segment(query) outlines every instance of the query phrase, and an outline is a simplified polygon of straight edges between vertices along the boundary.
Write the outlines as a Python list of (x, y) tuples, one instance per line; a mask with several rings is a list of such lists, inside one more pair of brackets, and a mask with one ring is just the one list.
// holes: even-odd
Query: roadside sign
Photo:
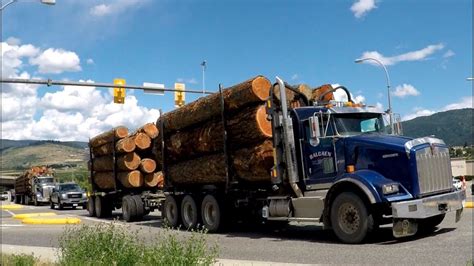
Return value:
[[(114, 103), (123, 104), (124, 104), (124, 100), (125, 98), (126, 92), (125, 88), (118, 88), (114, 87)], [(125, 85), (126, 83), (125, 79), (114, 79), (114, 84), (117, 85)]]
[(151, 89), (143, 89), (144, 93), (162, 95), (164, 95), (164, 90), (165, 86), (164, 84), (160, 84), (154, 83), (144, 82), (143, 85), (144, 87), (153, 88)]
[(180, 107), (184, 105), (185, 103), (185, 84), (183, 83), (175, 83), (174, 89), (178, 91), (175, 91), (175, 107)]

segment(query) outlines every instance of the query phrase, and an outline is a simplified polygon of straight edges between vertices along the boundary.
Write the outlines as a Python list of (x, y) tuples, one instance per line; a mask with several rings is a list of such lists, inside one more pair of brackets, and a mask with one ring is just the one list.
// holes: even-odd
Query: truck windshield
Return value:
[(79, 186), (76, 184), (64, 184), (60, 186), (60, 190), (63, 191), (79, 191), (81, 190)]
[(363, 113), (357, 114), (351, 113), (353, 114), (338, 114), (334, 116), (334, 121), (336, 129), (339, 135), (358, 135), (364, 133), (375, 132), (379, 132), (381, 133), (386, 131), (383, 120), (382, 115), (375, 113)]
[(38, 178), (38, 182), (41, 184), (52, 183), (54, 183), (54, 178), (52, 177), (41, 177), (43, 178)]

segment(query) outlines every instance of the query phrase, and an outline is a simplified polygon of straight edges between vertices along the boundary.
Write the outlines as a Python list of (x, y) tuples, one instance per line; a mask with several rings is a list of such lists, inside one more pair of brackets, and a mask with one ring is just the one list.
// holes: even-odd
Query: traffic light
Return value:
[(184, 105), (185, 103), (185, 84), (183, 83), (175, 83), (175, 87), (174, 87), (176, 91), (175, 92), (175, 107), (180, 107)]
[[(114, 86), (114, 103), (123, 104), (124, 104), (124, 101), (126, 93), (126, 89), (124, 88), (115, 88)], [(125, 85), (126, 83), (125, 79), (114, 79), (114, 84), (117, 85)]]

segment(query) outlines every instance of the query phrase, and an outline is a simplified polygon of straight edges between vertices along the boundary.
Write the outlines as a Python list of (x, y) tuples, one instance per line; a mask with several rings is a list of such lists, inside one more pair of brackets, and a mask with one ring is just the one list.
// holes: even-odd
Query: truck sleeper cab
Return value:
[[(278, 78), (267, 102), (267, 114), (272, 126), (274, 163), (270, 183), (257, 185), (234, 180), (221, 184), (212, 184), (183, 187), (171, 184), (165, 173), (165, 199), (162, 212), (166, 224), (175, 227), (181, 224), (186, 228), (194, 228), (201, 222), (211, 233), (220, 230), (227, 219), (239, 216), (251, 217), (256, 222), (281, 222), (296, 221), (321, 223), (328, 228), (332, 228), (338, 238), (344, 243), (360, 243), (381, 224), (393, 223), (393, 236), (400, 237), (412, 235), (421, 230), (431, 230), (442, 221), (448, 212), (456, 212), (456, 222), (460, 219), (463, 208), (464, 191), (456, 191), (453, 187), (448, 149), (442, 140), (431, 138), (414, 139), (387, 133), (387, 126), (384, 122), (384, 114), (371, 108), (355, 104), (351, 101), (349, 92), (343, 87), (334, 88), (330, 92), (340, 89), (346, 90), (348, 102), (342, 103), (327, 101), (326, 92), (319, 99), (307, 100), (302, 94), (300, 107), (289, 107), (286, 98), (286, 90), (299, 92)], [(229, 176), (227, 162), (222, 162)], [(279, 97), (274, 96), (274, 91), (280, 91)]]

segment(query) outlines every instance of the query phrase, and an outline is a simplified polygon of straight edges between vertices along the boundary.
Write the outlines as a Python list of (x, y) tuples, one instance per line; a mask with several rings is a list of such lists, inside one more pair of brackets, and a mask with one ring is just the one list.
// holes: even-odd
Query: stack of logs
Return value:
[[(168, 167), (166, 172), (167, 178), (176, 184), (191, 184), (222, 183), (226, 181), (226, 158), (224, 154), (224, 144), (223, 125), (221, 108), (221, 96), (219, 92), (197, 100), (180, 108), (164, 114), (160, 117), (159, 122), (163, 123), (164, 132), (165, 148), (165, 162)], [(271, 177), (270, 173), (273, 165), (272, 133), (271, 124), (267, 119), (265, 107), (265, 101), (269, 96), (271, 85), (270, 81), (261, 75), (239, 84), (222, 90), (225, 112), (225, 120), (227, 128), (229, 163), (236, 178), (250, 182), (261, 182), (269, 181)], [(156, 162), (160, 165), (163, 159), (160, 135), (155, 144)]]
[[(153, 158), (152, 149), (153, 143), (158, 135), (158, 128), (152, 123), (148, 123), (141, 127), (130, 135), (126, 127), (120, 126), (96, 136), (90, 140), (89, 146), (93, 155), (93, 160), (89, 164), (92, 170), (92, 178), (95, 184), (101, 189), (107, 190), (122, 186), (126, 188), (156, 188), (163, 185), (163, 177), (161, 172), (157, 170), (157, 164)], [(116, 180), (114, 176), (114, 166), (117, 178)], [(116, 159), (114, 163), (113, 156), (114, 152)], [(117, 180), (120, 184), (116, 184)]]
[(27, 170), (15, 180), (15, 188), (16, 192), (21, 193), (27, 193), (27, 191), (31, 191), (31, 185), (32, 185), (30, 181), (32, 177), (39, 176), (52, 176), (54, 172), (54, 170), (53, 169), (46, 166), (35, 166)]

